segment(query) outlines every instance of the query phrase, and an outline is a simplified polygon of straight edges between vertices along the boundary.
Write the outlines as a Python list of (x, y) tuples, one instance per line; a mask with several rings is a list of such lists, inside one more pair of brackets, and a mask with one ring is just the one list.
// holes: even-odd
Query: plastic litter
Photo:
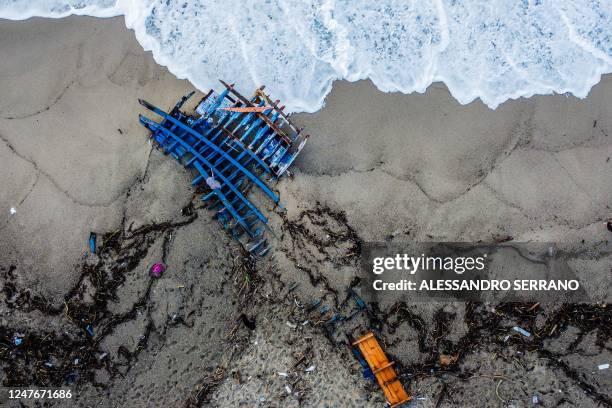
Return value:
[(316, 308), (322, 303), (322, 299), (316, 299), (312, 301), (310, 306), (309, 308), (310, 310), (314, 310)]
[(13, 207), (11, 207), (10, 210), (10, 214), (13, 215), (17, 213), (17, 210)]
[(532, 403), (535, 405), (539, 404), (539, 400), (537, 396), (538, 395), (534, 395), (532, 398)]
[(327, 320), (326, 323), (333, 323), (337, 321), (342, 320), (342, 315), (335, 313), (332, 317)]
[(23, 339), (20, 335), (16, 334), (15, 333), (13, 340), (14, 345), (17, 346), (21, 345), (23, 341)]
[(215, 190), (221, 188), (221, 184), (213, 177), (215, 176), (211, 176), (206, 179), (206, 184), (212, 189), (210, 190)]
[(352, 296), (355, 301), (356, 305), (357, 305), (358, 309), (362, 310), (367, 309), (367, 305), (363, 299), (351, 288), (349, 290), (350, 295)]
[(520, 327), (516, 326), (514, 326), (513, 329), (516, 333), (517, 332), (526, 337), (530, 337), (531, 335), (531, 333), (527, 331)]
[(285, 389), (287, 393), (287, 394), (291, 394), (291, 392), (292, 392), (290, 387), (287, 385), (286, 384)]
[(155, 263), (150, 269), (150, 275), (155, 278), (159, 278), (165, 272), (166, 268), (166, 266), (162, 263)]
[(91, 325), (87, 325), (85, 329), (87, 333), (90, 337), (94, 337), (95, 333), (94, 334), (93, 326)]
[(96, 233), (92, 232), (91, 231), (89, 238), (89, 242), (90, 252), (93, 254), (97, 253), (96, 252), (96, 243), (97, 237)]
[(284, 372), (277, 372), (277, 375), (283, 377), (288, 377), (288, 374)]
[(294, 329), (297, 328), (297, 325), (287, 321), (286, 324), (289, 327)]
[(610, 365), (609, 363), (604, 363), (606, 364), (602, 364), (598, 365), (598, 369), (601, 370), (605, 370), (609, 369)]
[(307, 372), (311, 372), (315, 371), (316, 367), (315, 365), (312, 365), (308, 367), (303, 371)]

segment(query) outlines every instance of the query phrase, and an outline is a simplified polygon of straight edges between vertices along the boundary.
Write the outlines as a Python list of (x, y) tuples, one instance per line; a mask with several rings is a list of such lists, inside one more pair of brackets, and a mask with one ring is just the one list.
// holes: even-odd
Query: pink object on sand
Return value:
[(166, 266), (162, 263), (156, 263), (151, 267), (150, 271), (150, 275), (157, 278), (162, 276), (161, 275), (165, 272)]

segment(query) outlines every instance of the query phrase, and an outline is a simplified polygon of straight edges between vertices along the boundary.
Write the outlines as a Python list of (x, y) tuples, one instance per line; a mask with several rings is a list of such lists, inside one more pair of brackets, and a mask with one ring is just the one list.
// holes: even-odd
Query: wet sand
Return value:
[[(559, 95), (508, 101), (493, 112), (480, 102), (460, 106), (442, 85), (434, 85), (424, 94), (384, 94), (368, 82), (336, 83), (321, 112), (293, 116), (313, 137), (293, 168), (294, 176), (277, 184), (286, 213), (268, 209), (276, 237), (270, 257), (252, 268), (194, 195), (186, 171), (153, 148), (137, 119), (140, 97), (166, 108), (192, 87), (188, 82), (176, 79), (142, 50), (120, 18), (104, 19), (78, 17), (59, 20), (0, 21), (0, 285), (0, 334), (4, 341), (17, 331), (56, 355), (75, 345), (86, 350), (70, 368), (57, 356), (54, 365), (82, 382), (74, 405), (131, 406), (178, 406), (208, 404), (223, 406), (383, 406), (382, 393), (362, 378), (356, 361), (339, 342), (344, 332), (359, 334), (374, 320), (362, 315), (327, 336), (319, 315), (306, 307), (314, 298), (345, 314), (354, 306), (343, 302), (349, 284), (357, 274), (356, 246), (365, 241), (489, 241), (509, 236), (518, 241), (560, 242), (564, 250), (576, 253), (571, 265), (587, 283), (594, 302), (611, 299), (602, 274), (612, 262), (604, 220), (610, 216), (612, 199), (612, 77), (604, 77), (585, 100)], [(530, 406), (534, 394), (544, 406), (593, 406), (610, 404), (611, 371), (598, 372), (597, 365), (611, 360), (610, 320), (600, 308), (544, 306), (534, 312), (487, 305), (415, 303), (402, 296), (388, 300), (376, 314), (389, 351), (405, 374), (404, 381), (419, 406), (434, 407), (444, 383), (448, 391), (438, 406)], [(528, 325), (541, 335), (527, 343), (519, 338), (506, 343), (500, 340), (516, 324)], [(92, 230), (107, 236), (108, 252), (89, 255), (87, 238)], [(11, 384), (11, 354), (0, 354), (1, 382)], [(460, 360), (450, 371), (436, 363), (440, 353), (458, 352)], [(159, 281), (148, 277), (148, 266), (163, 259), (169, 269)], [(83, 334), (83, 327), (97, 313), (100, 324), (91, 340)], [(580, 320), (579, 315), (593, 316), (594, 325)], [(252, 329), (243, 324), (245, 317), (257, 322)], [(100, 272), (118, 282), (100, 282)], [(596, 257), (590, 250), (603, 248)], [(193, 213), (183, 210), (192, 203)]]

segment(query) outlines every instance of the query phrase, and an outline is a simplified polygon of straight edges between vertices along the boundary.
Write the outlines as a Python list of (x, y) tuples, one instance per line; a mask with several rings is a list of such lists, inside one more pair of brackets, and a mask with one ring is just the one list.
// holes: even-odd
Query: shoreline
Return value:
[[(217, 24), (207, 18), (217, 14), (203, 6), (183, 4), (182, 10), (169, 4), (154, 8), (145, 20), (147, 8), (120, 2), (110, 8), (65, 4), (60, 13), (53, 17), (53, 6), (47, 11), (24, 8), (10, 15), (8, 4), (4, 8), (6, 18), (38, 18), (25, 13), (39, 13), (42, 18), (64, 18), (74, 16), (101, 18), (121, 18), (138, 39), (143, 48), (153, 52), (154, 60), (181, 78), (186, 79), (203, 90), (215, 85), (215, 77), (232, 77), (241, 91), (269, 82), (269, 89), (283, 100), (289, 111), (314, 113), (321, 108), (335, 80), (370, 80), (383, 92), (423, 93), (434, 83), (443, 82), (460, 103), (467, 104), (479, 99), (493, 109), (508, 100), (528, 99), (535, 95), (572, 94), (584, 99), (604, 75), (612, 73), (612, 67), (603, 49), (605, 41), (600, 32), (581, 26), (579, 16), (592, 18), (604, 25), (605, 13), (589, 16), (598, 6), (578, 8), (568, 15), (563, 8), (524, 4), (505, 10), (517, 19), (499, 31), (489, 29), (496, 21), (486, 12), (478, 14), (484, 19), (471, 34), (472, 41), (466, 41), (462, 18), (479, 18), (465, 14), (453, 4), (440, 5), (435, 16), (422, 16), (418, 7), (410, 11), (420, 16), (414, 21), (400, 19), (388, 9), (377, 11), (396, 34), (377, 44), (371, 41), (386, 34), (375, 30), (376, 24), (369, 24), (374, 37), (360, 38), (359, 11), (352, 15), (341, 6), (320, 9), (321, 15), (306, 15), (304, 19), (314, 25), (320, 24), (320, 30), (305, 29), (301, 32), (281, 29), (283, 21), (277, 19), (274, 8), (250, 8), (249, 15), (263, 17), (267, 14), (271, 25), (266, 28), (266, 42), (274, 42), (278, 39), (288, 47), (295, 43), (297, 48), (290, 50), (302, 57), (299, 62), (283, 53), (266, 53), (266, 47), (257, 47), (258, 36), (252, 37), (243, 28), (250, 26), (251, 19), (242, 21), (238, 15), (229, 25), (224, 19)], [(529, 32), (532, 24), (546, 24), (549, 37)], [(219, 53), (214, 44), (225, 43), (241, 53)], [(405, 46), (405, 51), (394, 55), (392, 50), (385, 50), (386, 43)], [(212, 27), (205, 37), (197, 37), (201, 30), (189, 30), (199, 25)], [(524, 42), (533, 46), (519, 46), (507, 37), (507, 32)], [(257, 62), (264, 53), (268, 69), (257, 69)], [(549, 20), (552, 15), (562, 19), (567, 25), (558, 26)], [(231, 70), (233, 62), (252, 66), (248, 69)], [(364, 21), (372, 22), (368, 12), (362, 9)], [(511, 53), (498, 52), (502, 46), (511, 47)], [(506, 17), (503, 13), (495, 18), (498, 24)], [(401, 62), (406, 70), (397, 69)], [(291, 69), (276, 68), (290, 65)], [(448, 21), (446, 13), (454, 16)], [(179, 35), (166, 35), (171, 33), (183, 32)], [(294, 41), (297, 36), (305, 42)]]

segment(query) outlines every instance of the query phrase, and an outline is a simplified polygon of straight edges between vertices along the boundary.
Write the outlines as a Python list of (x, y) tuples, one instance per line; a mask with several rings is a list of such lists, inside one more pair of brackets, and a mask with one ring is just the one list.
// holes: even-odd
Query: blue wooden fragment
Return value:
[[(140, 115), (140, 123), (151, 131), (151, 137), (162, 151), (178, 160), (182, 165), (196, 172), (191, 184), (195, 187), (205, 186), (210, 190), (201, 197), (223, 228), (252, 254), (263, 257), (270, 249), (263, 233), (268, 226), (268, 220), (246, 196), (253, 185), (260, 189), (278, 206), (280, 199), (260, 177), (266, 177), (272, 183), (284, 173), (301, 151), (308, 137), (300, 137), (300, 131), (290, 121), (279, 106), (263, 93), (263, 87), (257, 90), (251, 100), (242, 96), (232, 86), (222, 82), (226, 89), (218, 95), (212, 90), (202, 98), (195, 108), (195, 114), (188, 114), (181, 110), (184, 104), (194, 93), (188, 93), (167, 113), (145, 101), (139, 100), (142, 105), (162, 118), (160, 123)], [(263, 111), (248, 111), (243, 108), (254, 108), (263, 106), (271, 107)]]
[[(247, 176), (271, 198), (275, 203), (279, 203), (279, 197), (273, 192), (259, 179), (235, 160), (226, 152), (221, 149), (203, 137), (202, 141), (229, 161)], [(143, 106), (164, 118), (175, 124), (181, 128), (197, 137), (199, 136), (199, 134), (187, 126), (156, 107), (143, 100), (139, 100)]]

